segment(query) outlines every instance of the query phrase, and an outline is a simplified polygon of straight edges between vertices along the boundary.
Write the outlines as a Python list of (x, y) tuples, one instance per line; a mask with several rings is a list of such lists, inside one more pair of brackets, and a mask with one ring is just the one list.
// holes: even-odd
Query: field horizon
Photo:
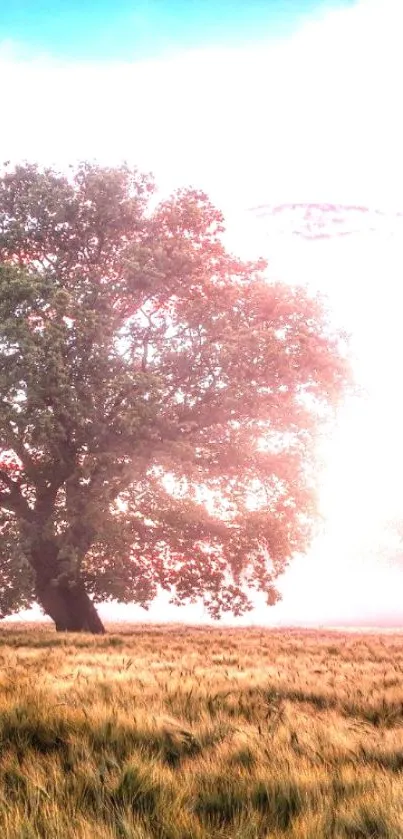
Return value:
[(0, 623), (0, 834), (6, 839), (214, 839), (400, 839), (403, 835), (403, 639), (400, 631), (380, 633), (323, 629), (192, 626), (165, 624), (109, 624), (107, 636), (56, 633), (49, 622), (34, 625)]
[[(153, 619), (129, 620), (125, 618), (103, 619), (106, 632), (110, 633), (114, 628), (129, 627), (164, 627), (175, 628), (182, 627), (188, 629), (206, 627), (216, 628), (222, 630), (227, 629), (238, 629), (239, 631), (255, 629), (270, 631), (298, 630), (317, 631), (326, 630), (340, 632), (372, 632), (376, 633), (403, 632), (403, 615), (401, 619), (396, 618), (389, 621), (362, 620), (356, 621), (342, 621), (338, 622), (334, 620), (328, 622), (318, 621), (309, 622), (301, 621), (267, 624), (255, 622), (240, 625), (234, 618), (234, 623), (215, 621), (194, 622), (169, 619), (162, 621), (157, 621)], [(5, 617), (0, 621), (0, 632), (2, 627), (16, 626), (30, 630), (43, 625), (54, 628), (52, 620), (48, 616), (32, 619), (22, 619), (18, 615)]]

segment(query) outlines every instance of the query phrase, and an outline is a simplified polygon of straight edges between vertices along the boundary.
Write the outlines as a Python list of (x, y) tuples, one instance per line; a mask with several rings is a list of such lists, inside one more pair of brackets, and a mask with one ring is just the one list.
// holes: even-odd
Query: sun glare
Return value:
[[(2, 90), (3, 113), (8, 115), (0, 139), (2, 160), (35, 160), (64, 167), (78, 159), (93, 159), (113, 165), (124, 159), (155, 175), (160, 197), (188, 183), (207, 192), (226, 217), (225, 243), (241, 258), (268, 258), (268, 278), (306, 285), (326, 295), (334, 323), (350, 332), (354, 372), (362, 393), (349, 399), (339, 413), (334, 433), (320, 445), (324, 464), (320, 480), (321, 531), (308, 557), (296, 561), (284, 577), (285, 605), (272, 610), (277, 614), (320, 614), (335, 603), (343, 613), (363, 607), (363, 562), (368, 600), (393, 603), (397, 578), (377, 556), (378, 565), (371, 564), (389, 520), (401, 516), (401, 476), (403, 469), (403, 405), (401, 394), (403, 274), (402, 218), (396, 211), (403, 211), (402, 123), (400, 109), (403, 52), (401, 48), (402, 0), (361, 0), (308, 18), (290, 37), (267, 38), (235, 48), (206, 45), (198, 50), (178, 49), (177, 54), (130, 61), (60, 59), (51, 52), (33, 55), (17, 42), (0, 42), (0, 72), (7, 81)], [(310, 242), (272, 225), (265, 213), (248, 210), (259, 205), (330, 201), (388, 211), (375, 223), (344, 237)], [(213, 515), (221, 509), (215, 494), (201, 487), (196, 496)], [(38, 117), (38, 91), (46, 91), (45, 112), (51, 110), (52, 120)], [(164, 476), (167, 491), (179, 491), (172, 476)], [(258, 503), (258, 487), (246, 501), (251, 508)], [(117, 501), (117, 507), (123, 511), (126, 503)]]

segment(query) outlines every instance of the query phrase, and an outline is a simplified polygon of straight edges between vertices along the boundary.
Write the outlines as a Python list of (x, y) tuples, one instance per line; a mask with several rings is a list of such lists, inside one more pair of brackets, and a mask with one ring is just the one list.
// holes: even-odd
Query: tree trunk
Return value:
[(82, 632), (90, 632), (94, 634), (103, 634), (105, 629), (94, 605), (87, 593), (83, 583), (79, 581), (72, 588), (65, 584), (49, 582), (42, 584), (37, 581), (36, 592), (38, 601), (45, 611), (54, 621), (57, 631)]
[(37, 540), (31, 551), (31, 563), (35, 573), (36, 580), (35, 584), (36, 598), (48, 616), (54, 621), (57, 631), (84, 632), (90, 632), (96, 634), (103, 634), (105, 630), (94, 605), (86, 591), (84, 583), (79, 576), (75, 578), (66, 574), (60, 576), (59, 548), (52, 539), (41, 539)]

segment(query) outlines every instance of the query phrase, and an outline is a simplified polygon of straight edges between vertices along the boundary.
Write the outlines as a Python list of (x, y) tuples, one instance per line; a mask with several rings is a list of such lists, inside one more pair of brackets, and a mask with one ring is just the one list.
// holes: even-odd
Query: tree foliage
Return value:
[(266, 591), (269, 603), (276, 600), (275, 580), (295, 553), (307, 550), (315, 517), (315, 443), (318, 431), (344, 392), (349, 374), (340, 336), (331, 329), (322, 303), (302, 289), (266, 281), (264, 262), (246, 263), (227, 253), (222, 243), (223, 218), (201, 191), (183, 190), (152, 208), (153, 181), (128, 168), (108, 169), (84, 163), (68, 177), (27, 164), (3, 173), (0, 185), (0, 491), (2, 545), (0, 549), (0, 612), (6, 614), (36, 599), (45, 604), (44, 585), (71, 592), (80, 580), (96, 602), (112, 599), (149, 605), (160, 587), (171, 591), (176, 603), (201, 598), (213, 616), (230, 609), (236, 615), (248, 608), (251, 589)]

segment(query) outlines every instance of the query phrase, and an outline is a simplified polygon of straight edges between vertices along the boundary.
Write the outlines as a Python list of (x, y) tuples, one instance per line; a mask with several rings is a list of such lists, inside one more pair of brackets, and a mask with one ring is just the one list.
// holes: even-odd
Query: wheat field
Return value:
[(270, 839), (402, 839), (403, 827), (403, 635), (244, 628), (193, 627), (165, 625), (110, 626), (108, 636), (98, 637), (57, 635), (49, 625), (2, 624), (0, 631), (0, 832), (1, 839), (152, 839)]

